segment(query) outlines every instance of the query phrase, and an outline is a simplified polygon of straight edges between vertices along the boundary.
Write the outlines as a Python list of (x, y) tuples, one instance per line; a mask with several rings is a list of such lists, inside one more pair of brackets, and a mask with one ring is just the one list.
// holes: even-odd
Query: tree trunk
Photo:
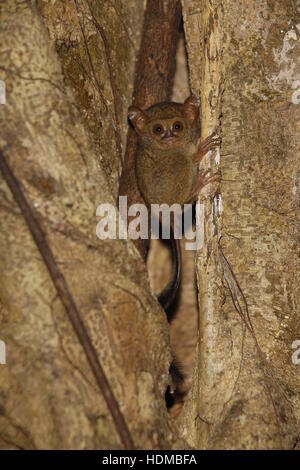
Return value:
[[(127, 113), (133, 90), (135, 61), (140, 43), (145, 2), (132, 0), (92, 0), (19, 2), (8, 0), (1, 3), (0, 49), (2, 61), (0, 72), (6, 87), (6, 104), (1, 106), (0, 158), (3, 175), (0, 179), (0, 339), (6, 345), (6, 365), (0, 363), (0, 448), (49, 449), (117, 449), (134, 446), (138, 448), (249, 449), (298, 448), (300, 440), (300, 366), (293, 358), (293, 343), (300, 338), (299, 305), (299, 85), (299, 4), (296, 0), (276, 1), (182, 0), (191, 90), (201, 96), (202, 138), (217, 129), (222, 137), (221, 149), (206, 157), (203, 165), (221, 173), (221, 181), (204, 189), (200, 194), (199, 250), (197, 254), (197, 274), (199, 313), (196, 365), (184, 406), (176, 420), (168, 415), (164, 401), (171, 358), (167, 319), (151, 291), (145, 264), (131, 240), (98, 240), (96, 208), (102, 203), (110, 203), (115, 209), (126, 143)], [(193, 349), (195, 322), (193, 295), (193, 255), (185, 257), (185, 271), (173, 342), (189, 357), (187, 367), (190, 371), (196, 358)], [(108, 383), (98, 378), (102, 370)], [(118, 419), (124, 419), (126, 426), (118, 426)], [(158, 90), (158, 96), (165, 96), (166, 90)], [(112, 406), (112, 395), (118, 406)]]
[[(170, 437), (164, 395), (167, 386), (170, 357), (167, 323), (163, 312), (149, 290), (149, 283), (144, 264), (130, 240), (99, 240), (96, 236), (96, 208), (101, 203), (115, 203), (120, 162), (118, 148), (123, 146), (127, 125), (126, 119), (133, 79), (135, 51), (131, 44), (138, 44), (143, 14), (143, 4), (134, 2), (38, 2), (37, 10), (28, 3), (8, 0), (2, 4), (1, 21), (1, 53), (5, 60), (5, 67), (1, 67), (1, 77), (6, 83), (6, 104), (1, 111), (1, 149), (17, 180), (35, 218), (45, 234), (47, 249), (53, 253), (56, 266), (66, 283), (78, 310), (87, 335), (90, 339), (137, 447), (166, 447)], [(55, 287), (43, 258), (5, 181), (1, 178), (1, 253), (0, 258), (1, 274), (0, 293), (2, 304), (0, 335), (6, 346), (6, 365), (1, 365), (0, 395), (1, 399), (0, 428), (1, 441), (10, 446), (20, 448), (122, 448), (122, 443), (91, 369), (82, 341), (75, 335), (59, 292)]]
[(299, 305), (299, 149), (299, 79), (300, 75), (299, 50), (299, 1), (274, 2), (255, 0), (243, 4), (237, 1), (212, 1), (182, 0), (192, 90), (202, 97), (202, 134), (204, 138), (218, 126), (222, 136), (221, 154), (216, 152), (206, 158), (205, 165), (216, 170), (220, 168), (222, 176), (221, 183), (203, 191), (200, 198), (204, 217), (199, 227), (202, 243), (198, 253), (197, 268), (199, 295), (200, 323), (198, 350), (198, 363), (191, 395), (182, 419), (185, 426), (189, 423), (189, 441), (192, 446), (203, 448), (292, 449), (298, 441), (300, 416), (300, 380), (299, 367), (292, 360), (292, 342), (300, 338)]

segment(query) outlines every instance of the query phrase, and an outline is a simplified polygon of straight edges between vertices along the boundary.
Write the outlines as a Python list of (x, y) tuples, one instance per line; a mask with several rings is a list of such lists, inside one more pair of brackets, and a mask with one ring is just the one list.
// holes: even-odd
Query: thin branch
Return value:
[(6, 160), (2, 151), (0, 151), (0, 167), (3, 177), (11, 191), (17, 204), (20, 208), (33, 238), (44, 261), (57, 292), (60, 299), (65, 308), (67, 314), (85, 354), (99, 388), (105, 400), (114, 422), (118, 433), (125, 448), (130, 449), (134, 449), (134, 444), (126, 422), (101, 365), (81, 315), (75, 303), (66, 281), (58, 266), (51, 249), (47, 242), (46, 237), (29, 204), (27, 201), (19, 183)]

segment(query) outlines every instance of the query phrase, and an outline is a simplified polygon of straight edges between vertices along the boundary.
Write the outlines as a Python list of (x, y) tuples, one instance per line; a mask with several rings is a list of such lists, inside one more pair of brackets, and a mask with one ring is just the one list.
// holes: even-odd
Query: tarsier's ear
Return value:
[(200, 98), (194, 95), (192, 95), (186, 99), (183, 105), (182, 112), (183, 114), (190, 123), (190, 124), (194, 124), (196, 121), (198, 117), (200, 109)]
[(136, 106), (130, 106), (128, 110), (128, 117), (138, 133), (142, 133), (147, 122), (148, 122), (149, 118), (147, 114), (139, 108)]

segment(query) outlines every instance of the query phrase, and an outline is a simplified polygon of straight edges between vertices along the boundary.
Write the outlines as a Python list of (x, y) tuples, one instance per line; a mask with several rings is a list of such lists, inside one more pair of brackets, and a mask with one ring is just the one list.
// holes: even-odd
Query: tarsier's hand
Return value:
[(210, 183), (215, 181), (219, 181), (220, 179), (220, 173), (217, 173), (211, 174), (211, 169), (206, 170), (200, 169), (196, 187), (197, 187), (198, 191), (205, 186)]
[[(215, 130), (210, 136), (209, 136), (201, 143), (200, 139), (198, 140), (197, 145), (197, 150), (194, 156), (194, 162), (199, 163), (208, 151), (212, 150), (220, 145), (221, 141), (220, 137), (217, 134)], [(220, 180), (220, 173), (211, 174), (211, 169), (206, 170), (200, 169), (198, 171), (198, 176), (196, 184), (189, 198), (189, 202), (193, 201), (197, 196), (201, 189), (210, 183)]]
[(208, 151), (212, 150), (220, 145), (221, 141), (221, 139), (217, 134), (215, 130), (210, 136), (209, 136), (202, 142), (201, 143), (200, 138), (197, 143), (197, 149), (196, 153), (194, 157), (194, 161), (199, 163)]

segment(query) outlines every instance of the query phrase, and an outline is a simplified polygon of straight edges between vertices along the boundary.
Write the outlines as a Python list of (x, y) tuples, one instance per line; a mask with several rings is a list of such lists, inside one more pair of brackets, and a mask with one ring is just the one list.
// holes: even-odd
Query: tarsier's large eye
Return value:
[(153, 127), (153, 132), (158, 135), (162, 134), (163, 130), (163, 128), (161, 124), (155, 124)]
[(176, 121), (173, 126), (173, 129), (177, 131), (181, 131), (183, 129), (183, 125), (181, 121)]

